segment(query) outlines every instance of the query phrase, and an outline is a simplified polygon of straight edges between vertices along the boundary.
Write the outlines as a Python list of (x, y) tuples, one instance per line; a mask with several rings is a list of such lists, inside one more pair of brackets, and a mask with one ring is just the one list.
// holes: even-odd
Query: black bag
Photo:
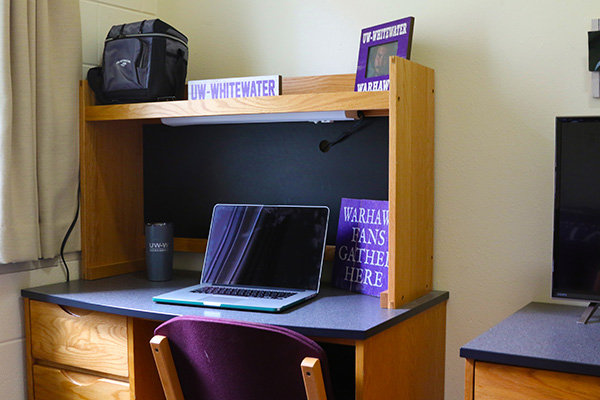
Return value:
[(105, 41), (102, 67), (92, 68), (88, 73), (88, 81), (96, 96), (97, 103), (104, 104), (184, 99), (188, 57), (187, 37), (168, 24), (158, 19), (112, 26)]

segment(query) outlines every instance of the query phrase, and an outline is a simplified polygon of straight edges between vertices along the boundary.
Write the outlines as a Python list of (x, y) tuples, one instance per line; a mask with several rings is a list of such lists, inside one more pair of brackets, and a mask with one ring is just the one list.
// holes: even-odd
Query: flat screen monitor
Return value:
[(554, 221), (552, 293), (553, 298), (564, 298), (600, 302), (600, 117), (557, 117), (556, 122), (555, 200)]

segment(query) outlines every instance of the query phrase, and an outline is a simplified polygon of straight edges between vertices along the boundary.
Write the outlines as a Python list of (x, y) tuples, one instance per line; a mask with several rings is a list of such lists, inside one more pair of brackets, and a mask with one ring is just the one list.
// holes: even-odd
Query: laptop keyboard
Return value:
[(279, 291), (255, 289), (232, 288), (222, 287), (204, 287), (192, 291), (192, 292), (199, 293), (214, 294), (238, 296), (246, 297), (250, 297), (281, 300), (296, 294), (293, 292)]

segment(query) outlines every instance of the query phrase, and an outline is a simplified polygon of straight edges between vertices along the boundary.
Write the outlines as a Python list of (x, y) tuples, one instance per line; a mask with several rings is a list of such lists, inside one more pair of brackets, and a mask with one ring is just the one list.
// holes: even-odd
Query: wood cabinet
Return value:
[(48, 303), (33, 301), (30, 306), (32, 354), (35, 359), (42, 359), (52, 363), (78, 367), (88, 370), (115, 375), (122, 378), (127, 378), (128, 374), (127, 355), (127, 318), (122, 316), (100, 313), (87, 310), (64, 307)]
[(149, 341), (153, 334), (153, 330), (161, 322), (128, 317), (32, 300), (25, 298), (25, 315), (28, 387), (29, 399), (35, 400), (109, 399), (162, 398), (162, 390), (149, 347)]
[(466, 369), (467, 381), (465, 388), (465, 400), (503, 400), (507, 399), (520, 400), (589, 400), (598, 399), (600, 395), (600, 377), (522, 367), (468, 360)]
[(465, 385), (465, 400), (498, 400), (503, 399), (526, 400), (584, 400), (600, 398), (600, 344), (598, 340), (600, 336), (600, 325), (596, 323), (584, 324), (577, 323), (585, 308), (558, 304), (532, 302), (461, 348), (460, 353), (466, 360)]
[(130, 397), (128, 354), (127, 318), (120, 316), (73, 308), (62, 307), (55, 304), (26, 300), (26, 324), (27, 328), (28, 368), (30, 387), (30, 393), (35, 393), (35, 400), (50, 399), (101, 398), (101, 396), (125, 399)]
[[(432, 291), (433, 250), (434, 78), (433, 70), (404, 59), (393, 57), (390, 68), (390, 90), (383, 92), (354, 92), (354, 74), (283, 79), (281, 96), (97, 106), (86, 82), (80, 84), (80, 118), (82, 277), (89, 280), (145, 269), (143, 229), (143, 170), (142, 133), (144, 124), (158, 124), (161, 118), (327, 111), (363, 112), (366, 117), (389, 116), (389, 210), (390, 214), (388, 291), (380, 298), (383, 308), (396, 308)], [(175, 238), (175, 251), (204, 251), (205, 239)]]
[(97, 399), (107, 399), (126, 400), (130, 399), (129, 383), (98, 376), (51, 367), (47, 367), (43, 365), (33, 365), (33, 371), (35, 398), (37, 400)]

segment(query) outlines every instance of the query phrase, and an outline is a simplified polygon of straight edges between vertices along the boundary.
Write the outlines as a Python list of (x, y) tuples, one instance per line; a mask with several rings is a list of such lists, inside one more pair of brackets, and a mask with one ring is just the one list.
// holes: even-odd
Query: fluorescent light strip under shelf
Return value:
[(345, 121), (354, 120), (356, 113), (343, 111), (320, 111), (318, 112), (271, 113), (267, 114), (229, 115), (203, 116), (197, 117), (184, 117), (162, 118), (161, 122), (165, 125), (176, 127), (180, 126), (218, 124), (235, 124), (258, 123), (287, 122), (302, 122), (327, 123), (337, 121)]

